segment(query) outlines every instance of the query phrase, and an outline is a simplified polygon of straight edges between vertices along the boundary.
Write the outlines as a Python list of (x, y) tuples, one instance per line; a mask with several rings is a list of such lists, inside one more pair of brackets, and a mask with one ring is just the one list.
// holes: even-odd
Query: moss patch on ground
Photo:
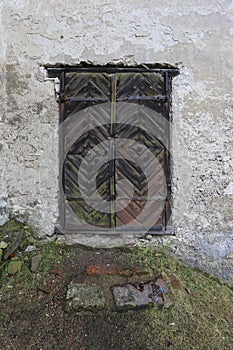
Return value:
[(183, 265), (173, 258), (160, 251), (155, 251), (150, 248), (140, 247), (136, 254), (141, 261), (151, 270), (152, 274), (158, 269), (166, 281), (167, 280), (172, 293), (173, 305), (170, 309), (158, 312), (152, 309), (148, 314), (150, 321), (148, 328), (149, 332), (153, 332), (155, 336), (159, 333), (159, 337), (165, 341), (171, 349), (210, 349), (233, 349), (233, 332), (232, 328), (233, 320), (233, 291), (228, 286), (220, 284), (219, 282), (210, 276), (198, 270)]
[[(0, 301), (5, 302), (12, 300), (17, 307), (20, 307), (21, 303), (25, 304), (25, 298), (30, 297), (37, 290), (40, 280), (47, 277), (46, 276), (55, 263), (59, 263), (70, 257), (73, 251), (64, 245), (58, 245), (55, 240), (51, 241), (40, 239), (30, 226), (16, 220), (11, 220), (1, 227), (0, 228), (0, 242), (7, 242), (9, 246), (12, 242), (8, 242), (8, 238), (22, 230), (23, 232), (23, 236), (17, 248), (7, 259), (3, 259), (0, 262)], [(30, 269), (32, 257), (37, 255), (41, 255), (41, 259), (36, 273), (32, 273)], [(15, 262), (20, 262), (21, 266), (20, 270), (12, 274), (9, 273), (9, 266)], [(33, 247), (33, 251), (26, 251), (28, 246)], [(5, 316), (1, 313), (0, 313), (0, 319)]]
[[(5, 262), (1, 262), (0, 295), (0, 304), (1, 308), (0, 321), (0, 349), (35, 349), (114, 350), (156, 350), (163, 349), (186, 350), (194, 349), (207, 350), (231, 350), (233, 346), (233, 293), (232, 289), (220, 283), (206, 274), (181, 264), (175, 259), (169, 256), (163, 251), (154, 250), (143, 245), (129, 249), (113, 249), (109, 250), (97, 249), (90, 249), (80, 246), (65, 246), (56, 241), (46, 242), (34, 239), (33, 244), (37, 249), (26, 253), (24, 248), (18, 250), (13, 257), (23, 262), (22, 270), (10, 276), (7, 272)], [(67, 312), (65, 307), (67, 287), (71, 280), (75, 280), (81, 283), (87, 281), (101, 285), (103, 289), (109, 287), (109, 280), (112, 285), (119, 283), (119, 276), (86, 276), (86, 266), (100, 263), (119, 266), (144, 266), (148, 272), (146, 276), (138, 276), (142, 280), (161, 275), (168, 285), (170, 292), (169, 296), (172, 302), (171, 307), (158, 309), (157, 307), (119, 312), (114, 311), (110, 308), (100, 312)], [(30, 259), (35, 254), (41, 254), (42, 258), (36, 274), (30, 271)], [(124, 283), (129, 282), (130, 278), (124, 277)]]

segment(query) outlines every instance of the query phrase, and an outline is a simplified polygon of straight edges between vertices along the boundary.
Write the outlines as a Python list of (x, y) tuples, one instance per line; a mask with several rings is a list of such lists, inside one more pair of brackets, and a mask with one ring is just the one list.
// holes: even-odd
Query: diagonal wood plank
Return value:
[[(116, 198), (121, 204), (122, 209), (115, 213), (114, 222), (115, 227), (136, 228), (141, 225), (149, 228), (154, 225), (162, 224), (164, 219), (164, 199), (166, 195), (166, 178), (164, 173), (165, 161), (165, 147), (169, 136), (166, 132), (167, 125), (164, 117), (165, 101), (155, 101), (154, 97), (164, 95), (164, 83), (159, 74), (151, 73), (118, 73), (114, 74), (102, 73), (66, 73), (65, 86), (65, 98), (76, 99), (71, 101), (65, 100), (65, 119), (70, 117), (69, 122), (64, 130), (64, 144), (66, 148), (70, 147), (64, 161), (63, 170), (63, 183), (66, 200), (75, 215), (67, 214), (67, 224), (85, 230), (85, 224), (94, 228), (111, 228), (113, 224), (112, 213), (101, 212), (101, 203), (97, 201), (95, 188), (90, 188), (91, 181), (95, 178), (98, 195), (104, 200), (109, 202), (109, 208), (113, 208), (112, 203)], [(110, 129), (112, 137), (117, 143), (117, 149), (104, 146), (106, 140), (110, 139)], [(99, 160), (114, 151), (115, 160), (110, 158), (98, 168)], [(124, 139), (131, 140), (132, 148), (128, 148), (123, 144), (122, 150), (119, 142)], [(157, 161), (157, 168), (145, 150), (147, 148)], [(80, 136), (70, 146), (69, 138), (73, 139), (76, 133)], [(114, 109), (110, 103), (106, 106), (105, 102), (117, 101)], [(80, 174), (80, 168), (81, 164), (85, 166)], [(79, 182), (80, 178), (83, 182), (80, 190)], [(98, 150), (94, 148), (99, 145)]]

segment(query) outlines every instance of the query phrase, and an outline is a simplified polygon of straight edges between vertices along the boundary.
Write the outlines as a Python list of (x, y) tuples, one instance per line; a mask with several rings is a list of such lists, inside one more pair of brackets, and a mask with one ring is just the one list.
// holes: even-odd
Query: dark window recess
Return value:
[(57, 75), (60, 79), (60, 92), (58, 98), (60, 109), (60, 150), (61, 156), (60, 169), (61, 180), (60, 189), (60, 220), (59, 231), (63, 233), (137, 233), (170, 234), (171, 204), (170, 133), (171, 111), (171, 97), (172, 77), (179, 73), (178, 69), (132, 68), (101, 67), (77, 68), (68, 67), (66, 68), (48, 68), (50, 74)]

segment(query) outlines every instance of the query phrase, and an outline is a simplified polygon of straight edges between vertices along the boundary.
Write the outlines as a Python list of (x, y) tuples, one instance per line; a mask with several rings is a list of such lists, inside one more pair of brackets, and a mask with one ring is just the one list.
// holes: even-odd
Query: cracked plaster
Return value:
[[(0, 195), (8, 198), (9, 211), (26, 215), (32, 225), (43, 235), (52, 233), (58, 214), (58, 106), (55, 100), (53, 81), (47, 80), (43, 65), (61, 63), (70, 65), (85, 61), (100, 64), (119, 62), (129, 65), (144, 63), (169, 63), (180, 68), (181, 75), (173, 80), (173, 128), (180, 136), (179, 152), (173, 147), (173, 222), (177, 229), (177, 236), (169, 241), (174, 253), (182, 259), (209, 271), (228, 283), (233, 284), (233, 259), (227, 258), (232, 255), (233, 195), (225, 190), (233, 180), (233, 137), (232, 118), (233, 114), (232, 93), (232, 28), (233, 2), (228, 0), (205, 3), (200, 0), (188, 2), (180, 0), (151, 1), (147, 0), (137, 2), (130, 0), (125, 3), (117, 1), (97, 1), (71, 0), (68, 4), (60, 0), (54, 1), (2, 0), (0, 6), (0, 62), (1, 74), (0, 99), (1, 103), (0, 120), (0, 158), (1, 162)], [(82, 237), (78, 239), (83, 243), (95, 245), (114, 244), (99, 238)], [(209, 237), (213, 237), (212, 244), (208, 243)], [(163, 242), (168, 245), (169, 238)], [(128, 240), (122, 238), (121, 243)]]

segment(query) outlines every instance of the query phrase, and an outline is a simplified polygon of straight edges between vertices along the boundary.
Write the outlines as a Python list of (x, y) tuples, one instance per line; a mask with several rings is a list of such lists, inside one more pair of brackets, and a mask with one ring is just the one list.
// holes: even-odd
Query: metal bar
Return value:
[(60, 83), (59, 102), (59, 125), (62, 125), (59, 129), (61, 134), (59, 140), (59, 148), (60, 152), (59, 163), (59, 178), (60, 198), (60, 218), (61, 226), (65, 228), (65, 197), (63, 185), (64, 183), (64, 175), (62, 171), (64, 163), (64, 133), (63, 126), (62, 123), (64, 122), (65, 104), (63, 100), (62, 102), (62, 97), (64, 93), (65, 83), (65, 72), (62, 72), (60, 79)]
[(158, 95), (156, 96), (129, 96), (126, 98), (118, 99), (118, 102), (124, 101), (137, 100), (155, 101), (165, 101), (166, 97), (165, 95)]
[[(168, 193), (169, 206), (168, 211), (169, 209), (169, 214), (168, 212), (169, 218), (168, 218), (169, 220), (171, 215), (172, 201), (172, 167), (171, 160), (172, 162), (171, 156), (172, 138), (171, 132), (171, 128), (169, 128), (169, 149), (168, 168), (168, 185), (167, 189)], [(169, 118), (169, 126), (172, 122), (172, 77), (169, 77), (169, 98), (168, 102), (169, 104), (168, 108)]]
[(110, 201), (111, 209), (111, 218), (110, 220), (111, 224), (111, 228), (116, 227), (115, 208), (116, 189), (115, 168), (115, 141), (113, 136), (114, 136), (115, 131), (116, 109), (116, 76), (112, 74), (111, 81), (111, 105), (110, 126), (110, 135), (111, 139), (110, 140), (110, 189), (111, 203)]
[[(146, 200), (151, 201), (157, 200), (161, 200), (161, 197), (159, 196), (153, 196), (148, 200), (148, 197), (144, 197), (136, 198), (137, 197), (131, 198), (132, 203), (133, 202), (144, 202)], [(85, 200), (85, 197), (81, 197), (69, 195), (67, 195), (66, 198), (67, 200), (71, 200), (76, 201)], [(123, 197), (118, 197), (119, 199), (124, 200), (129, 200), (129, 197), (125, 197), (121, 196)]]
[(93, 102), (91, 101), (96, 102), (109, 102), (109, 100), (108, 99), (94, 98), (86, 98), (70, 97), (65, 97), (64, 96), (63, 101), (70, 102)]
[(166, 96), (168, 95), (169, 87), (169, 78), (168, 80), (169, 76), (167, 71), (166, 71), (164, 76), (165, 82), (165, 93), (166, 97), (170, 98), (168, 97), (170, 96)]
[(65, 72), (92, 72), (113, 73), (117, 73), (119, 72), (124, 73), (135, 72), (144, 73), (148, 72), (149, 73), (153, 72), (156, 73), (163, 74), (166, 72), (171, 76), (175, 76), (179, 74), (179, 69), (177, 68), (161, 68), (139, 67), (112, 67), (100, 66), (96, 66), (94, 67), (46, 67), (47, 71), (50, 72), (58, 72), (56, 73)]
[[(145, 234), (143, 236), (147, 235), (158, 236), (170, 235), (175, 235), (175, 229), (170, 229), (169, 226), (167, 230), (166, 230), (158, 228), (159, 229), (150, 230)], [(82, 228), (82, 230), (80, 233), (86, 234), (90, 234), (107, 235), (112, 236), (112, 232), (111, 234), (106, 230), (107, 231), (103, 231), (100, 227), (99, 229), (95, 227), (93, 230)], [(142, 233), (141, 231), (137, 231), (136, 229), (126, 230), (122, 230), (116, 229), (114, 232), (114, 238), (118, 235), (122, 236), (122, 233), (126, 233), (133, 236), (142, 236)], [(55, 228), (55, 232), (62, 235), (67, 234), (77, 234), (77, 228), (74, 228), (64, 229), (60, 226), (58, 224)]]
[(166, 231), (171, 212), (171, 179), (170, 158), (170, 133), (171, 111), (171, 81), (172, 77), (168, 76), (167, 71), (164, 75), (164, 86), (166, 98), (165, 109), (165, 117), (167, 121), (165, 124), (166, 145), (164, 155), (164, 163), (166, 178), (167, 197), (166, 198), (164, 210), (164, 226)]
[[(118, 99), (117, 102), (128, 101), (133, 100), (137, 100), (156, 101), (164, 101), (166, 100), (166, 96), (164, 95), (158, 95), (156, 96), (129, 96), (126, 98)], [(63, 101), (72, 102), (106, 102), (110, 101), (108, 99), (94, 98), (87, 98), (69, 97), (64, 97)]]

